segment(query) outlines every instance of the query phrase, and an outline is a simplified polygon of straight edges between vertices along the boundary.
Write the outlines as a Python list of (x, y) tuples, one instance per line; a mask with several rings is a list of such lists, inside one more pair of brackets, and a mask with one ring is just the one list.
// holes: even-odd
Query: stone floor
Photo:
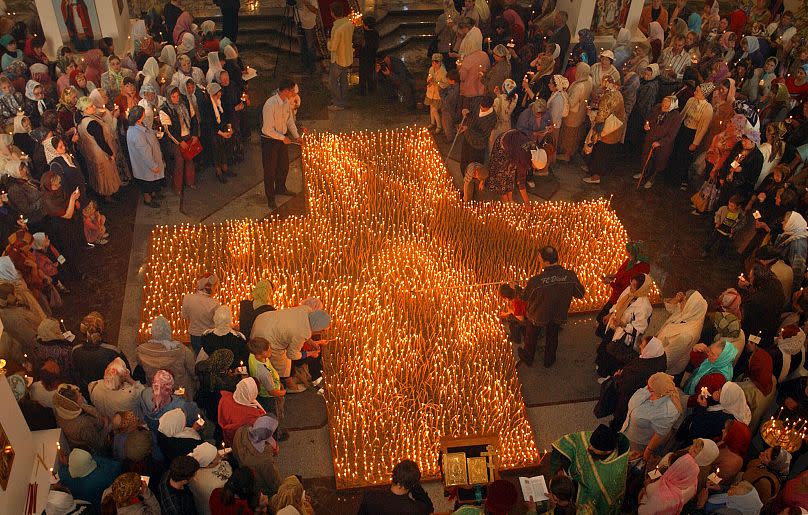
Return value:
[[(76, 332), (78, 319), (90, 309), (100, 309), (108, 319), (107, 338), (133, 357), (142, 286), (141, 268), (145, 258), (150, 232), (154, 224), (215, 223), (231, 218), (261, 218), (268, 214), (263, 193), (260, 151), (256, 134), (246, 146), (246, 160), (235, 168), (239, 176), (220, 186), (209, 171), (200, 172), (197, 190), (187, 190), (182, 198), (170, 195), (159, 210), (143, 206), (130, 186), (117, 204), (101, 207), (110, 221), (111, 244), (92, 250), (93, 264), (87, 281), (75, 287), (62, 312), (69, 328)], [(730, 284), (738, 272), (738, 260), (723, 259), (720, 265), (699, 261), (699, 248), (706, 234), (708, 223), (690, 216), (687, 194), (661, 182), (650, 190), (636, 191), (631, 176), (640, 167), (636, 160), (628, 158), (596, 187), (580, 182), (585, 174), (577, 163), (558, 165), (553, 171), (553, 187), (538, 186), (535, 191), (556, 200), (576, 201), (609, 196), (631, 237), (647, 240), (654, 263), (652, 274), (665, 295), (696, 286), (711, 296)], [(551, 371), (538, 366), (519, 368), (528, 415), (539, 448), (545, 448), (562, 433), (596, 425), (592, 410), (598, 390), (592, 367), (595, 346), (591, 315), (574, 316), (562, 334), (560, 360)], [(288, 400), (287, 411), (299, 411), (290, 420), (291, 439), (283, 444), (277, 463), (283, 474), (300, 474), (320, 514), (354, 513), (361, 493), (354, 491), (335, 491), (328, 432), (323, 403), (304, 396)], [(300, 124), (311, 130), (343, 131), (390, 128), (429, 122), (427, 112), (404, 112), (391, 102), (377, 96), (362, 98), (352, 86), (349, 95), (351, 109), (333, 114), (325, 109), (330, 99), (322, 76), (299, 77), (303, 102), (300, 112)], [(271, 75), (274, 68), (294, 71), (298, 63), (282, 60), (277, 64), (273, 57), (259, 52), (243, 53), (244, 60), (259, 71), (259, 77), (250, 84), (254, 114), (278, 80)], [(304, 196), (284, 197), (278, 213), (284, 215), (305, 213)], [(300, 161), (293, 151), (288, 188), (299, 193), (302, 187)], [(438, 511), (451, 509), (438, 484), (433, 482), (427, 486)], [(450, 158), (445, 162), (456, 183), (460, 185), (459, 164)], [(412, 55), (407, 63), (420, 67), (422, 57)], [(449, 145), (440, 139), (437, 144), (445, 154)], [(531, 201), (542, 202), (542, 198), (532, 194)], [(652, 319), (658, 324), (664, 317), (660, 314)]]

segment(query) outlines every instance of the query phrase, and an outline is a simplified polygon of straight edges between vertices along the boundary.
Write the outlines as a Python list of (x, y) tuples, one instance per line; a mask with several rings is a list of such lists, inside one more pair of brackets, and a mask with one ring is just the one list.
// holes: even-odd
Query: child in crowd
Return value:
[(33, 234), (32, 252), (40, 270), (44, 275), (50, 278), (52, 284), (62, 293), (67, 293), (68, 289), (64, 285), (60, 279), (59, 274), (59, 266), (63, 264), (66, 260), (62, 254), (52, 245), (47, 235), (41, 231)]
[(105, 227), (106, 217), (98, 211), (96, 202), (91, 199), (82, 210), (84, 223), (83, 222), (84, 233), (87, 243), (103, 245), (107, 243), (109, 235)]
[[(247, 343), (250, 353), (248, 360), (248, 371), (250, 376), (256, 379), (259, 385), (258, 401), (266, 412), (276, 414), (279, 426), (284, 420), (284, 397), (286, 393), (282, 386), (280, 376), (271, 363), (270, 358), (271, 352), (269, 341), (263, 338), (251, 338)], [(277, 436), (278, 440), (282, 441), (288, 438), (288, 432), (284, 429), (278, 427)]]
[(441, 90), (447, 87), (446, 79), (447, 73), (443, 63), (443, 55), (435, 52), (432, 56), (432, 61), (428, 71), (426, 83), (426, 94), (424, 104), (429, 107), (430, 117), (430, 122), (429, 129), (434, 130), (435, 134), (440, 134), (442, 125), (440, 112), (441, 104)]
[(719, 254), (723, 254), (733, 246), (732, 239), (737, 230), (743, 223), (743, 214), (741, 211), (742, 196), (736, 194), (730, 198), (727, 205), (719, 208), (716, 212), (714, 218), (714, 222), (715, 230), (708, 238), (703, 248), (702, 257), (707, 257), (711, 251), (717, 247)]
[(446, 87), (440, 90), (440, 99), (442, 128), (446, 141), (451, 143), (455, 136), (456, 132), (456, 127), (459, 122), (458, 114), (459, 90), (459, 72), (456, 70), (450, 70), (446, 76)]
[(501, 284), (499, 288), (499, 295), (508, 301), (507, 306), (507, 310), (499, 313), (499, 317), (505, 325), (509, 335), (509, 339), (514, 343), (518, 344), (522, 342), (524, 335), (527, 303), (521, 299), (521, 287), (513, 283), (508, 284)]

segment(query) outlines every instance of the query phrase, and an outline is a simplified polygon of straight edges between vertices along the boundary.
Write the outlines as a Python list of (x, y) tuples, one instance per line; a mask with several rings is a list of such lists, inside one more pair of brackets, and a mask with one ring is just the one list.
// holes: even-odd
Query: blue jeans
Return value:
[(346, 101), (348, 85), (348, 75), (349, 67), (343, 67), (333, 62), (330, 63), (329, 78), (330, 89), (332, 94), (333, 104), (339, 107), (346, 107)]

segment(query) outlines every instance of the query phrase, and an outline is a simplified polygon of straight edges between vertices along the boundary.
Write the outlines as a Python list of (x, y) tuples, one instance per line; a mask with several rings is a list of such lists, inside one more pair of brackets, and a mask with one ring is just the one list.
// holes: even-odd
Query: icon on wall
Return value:
[(0, 425), (0, 486), (4, 491), (7, 488), (10, 476), (15, 455), (14, 449), (13, 449), (2, 425)]
[(624, 0), (596, 0), (596, 8), (593, 16), (592, 31), (597, 35), (613, 35), (622, 26), (625, 20), (621, 21), (624, 14), (631, 2)]
[(58, 24), (62, 35), (63, 41), (72, 43), (76, 50), (81, 51), (92, 48), (94, 40), (102, 37), (96, 9), (95, 0), (53, 0)]

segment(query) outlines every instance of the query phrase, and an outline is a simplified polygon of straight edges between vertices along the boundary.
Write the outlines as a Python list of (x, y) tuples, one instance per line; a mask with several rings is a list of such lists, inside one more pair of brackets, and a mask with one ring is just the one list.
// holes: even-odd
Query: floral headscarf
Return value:
[(171, 373), (166, 370), (158, 370), (155, 374), (152, 380), (152, 389), (154, 406), (152, 412), (157, 413), (171, 401), (171, 396), (174, 390), (174, 379)]

